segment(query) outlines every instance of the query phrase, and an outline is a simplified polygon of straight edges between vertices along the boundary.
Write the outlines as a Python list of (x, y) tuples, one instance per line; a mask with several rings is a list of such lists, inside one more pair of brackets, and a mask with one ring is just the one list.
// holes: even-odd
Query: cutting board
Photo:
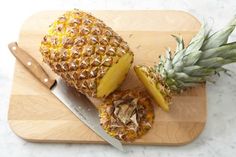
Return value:
[[(15, 69), (13, 87), (11, 95), (8, 119), (11, 129), (20, 137), (26, 140), (37, 142), (84, 143), (106, 143), (78, 119), (59, 101), (18, 62), (16, 62)], [(158, 61), (158, 55), (162, 53), (167, 46), (174, 50), (176, 41), (171, 37), (171, 34), (179, 35), (183, 36), (187, 44), (200, 27), (199, 21), (194, 17), (186, 12), (178, 11), (92, 11), (92, 14), (101, 19), (109, 26), (117, 32), (127, 41), (135, 56), (133, 65), (140, 64), (152, 65)], [(154, 102), (155, 114), (155, 119), (153, 127), (146, 135), (141, 138), (136, 140), (133, 144), (172, 145), (178, 145), (188, 143), (197, 137), (203, 129), (206, 121), (206, 98), (205, 85), (192, 89), (186, 91), (180, 95), (174, 96), (173, 103), (170, 108), (170, 112), (163, 112)], [(18, 45), (39, 61), (42, 65), (51, 75), (55, 76), (43, 62), (39, 50), (39, 44), (49, 25), (59, 16), (64, 12), (62, 11), (43, 11), (35, 14), (25, 21), (21, 29), (18, 41)], [(127, 78), (121, 88), (124, 89), (131, 88), (135, 89), (139, 88), (144, 90), (143, 86), (135, 75), (133, 69), (131, 69)], [(93, 99), (92, 100), (97, 106), (97, 101)]]

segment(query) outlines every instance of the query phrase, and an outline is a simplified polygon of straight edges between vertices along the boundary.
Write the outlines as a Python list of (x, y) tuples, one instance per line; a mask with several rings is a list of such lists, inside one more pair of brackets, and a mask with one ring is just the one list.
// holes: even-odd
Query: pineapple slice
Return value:
[(135, 66), (134, 69), (136, 73), (136, 74), (140, 80), (144, 85), (146, 88), (148, 92), (152, 97), (157, 104), (165, 111), (169, 111), (169, 105), (167, 97), (165, 97), (165, 95), (167, 96), (169, 94), (163, 94), (160, 87), (162, 87), (161, 83), (156, 81), (157, 80), (152, 77), (154, 77), (151, 72), (149, 68), (144, 66)]

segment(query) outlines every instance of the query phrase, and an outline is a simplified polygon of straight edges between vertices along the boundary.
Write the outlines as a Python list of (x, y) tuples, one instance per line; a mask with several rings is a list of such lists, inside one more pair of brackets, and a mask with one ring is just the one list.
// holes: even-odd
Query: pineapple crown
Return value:
[(203, 25), (197, 34), (192, 39), (187, 47), (184, 46), (183, 38), (178, 36), (172, 35), (175, 39), (177, 43), (176, 51), (172, 54), (170, 48), (166, 48), (166, 57), (162, 56), (159, 56), (160, 62), (154, 68), (157, 73), (159, 74), (169, 87), (170, 89), (179, 91), (180, 90), (187, 87), (191, 87), (203, 83), (207, 80), (209, 80), (209, 77), (222, 71), (227, 72), (227, 69), (223, 68), (223, 65), (231, 63), (236, 62), (236, 42), (228, 43), (228, 39), (230, 34), (232, 33), (236, 26), (236, 15), (226, 27), (214, 33), (210, 33), (212, 32), (206, 28), (206, 25)]

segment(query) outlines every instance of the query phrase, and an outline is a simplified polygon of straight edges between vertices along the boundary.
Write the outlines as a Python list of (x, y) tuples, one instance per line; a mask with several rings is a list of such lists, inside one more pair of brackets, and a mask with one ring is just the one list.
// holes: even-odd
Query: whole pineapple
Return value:
[(56, 20), (50, 27), (48, 33), (44, 37), (41, 43), (40, 51), (43, 57), (43, 59), (52, 69), (55, 72), (59, 75), (71, 86), (75, 87), (78, 91), (90, 96), (97, 97), (105, 97), (115, 90), (123, 81), (133, 61), (133, 54), (124, 40), (109, 27), (105, 25), (102, 21), (84, 12), (77, 10), (67, 12)]
[(202, 27), (196, 36), (192, 39), (187, 47), (184, 47), (184, 43), (182, 37), (173, 36), (177, 42), (177, 47), (174, 53), (172, 54), (170, 49), (167, 49), (166, 53), (166, 57), (160, 56), (160, 60), (158, 64), (153, 67), (149, 67), (141, 65), (134, 67), (137, 75), (155, 101), (163, 110), (168, 111), (169, 109), (169, 104), (171, 101), (171, 96), (173, 92), (179, 92), (188, 87), (192, 87), (203, 83), (210, 78), (209, 76), (216, 74), (222, 71), (228, 71), (221, 66), (231, 63), (236, 62), (236, 42), (227, 43), (229, 35), (232, 33), (236, 25), (236, 16), (226, 27), (216, 33), (210, 34), (210, 31), (207, 31), (205, 26)]

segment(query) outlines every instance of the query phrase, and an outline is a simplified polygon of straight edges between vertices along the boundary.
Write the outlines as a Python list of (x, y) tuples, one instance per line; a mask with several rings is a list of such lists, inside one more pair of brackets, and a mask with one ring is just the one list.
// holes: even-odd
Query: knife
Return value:
[(56, 96), (58, 100), (59, 100), (73, 113), (85, 124), (99, 136), (116, 148), (122, 151), (124, 151), (123, 147), (120, 141), (112, 137), (106, 133), (100, 125), (100, 123), (97, 109), (88, 98), (84, 95), (76, 91), (76, 89), (68, 86), (66, 84), (61, 78), (55, 79), (49, 76), (38, 62), (26, 52), (20, 48), (18, 46), (16, 42), (13, 42), (8, 45), (9, 49), (16, 58), (19, 61), (43, 84)]

